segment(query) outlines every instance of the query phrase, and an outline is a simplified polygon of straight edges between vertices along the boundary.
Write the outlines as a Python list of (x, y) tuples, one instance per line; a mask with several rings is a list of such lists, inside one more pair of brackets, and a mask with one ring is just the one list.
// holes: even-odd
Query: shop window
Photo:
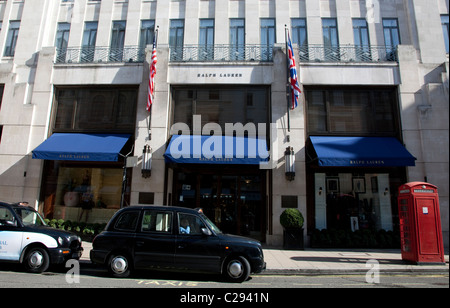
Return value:
[[(95, 166), (54, 161), (48, 161), (45, 166), (43, 191), (44, 189), (44, 218), (51, 218), (90, 223), (107, 223), (116, 211), (121, 208), (123, 170), (121, 164), (108, 164)], [(125, 196), (124, 205), (129, 204), (129, 194), (131, 173), (127, 173), (127, 186), (125, 190)]]
[(185, 123), (190, 127), (192, 133), (192, 119), (193, 115), (200, 115), (202, 129), (206, 123), (212, 123), (219, 124), (224, 134), (225, 132), (225, 124), (229, 123), (233, 124), (238, 123), (246, 124), (247, 123), (268, 123), (268, 100), (269, 96), (267, 87), (224, 87), (215, 89), (205, 88), (190, 89), (176, 88), (173, 90), (174, 110), (174, 118), (173, 123)]
[(130, 133), (134, 132), (137, 97), (137, 89), (123, 88), (95, 87), (97, 88), (58, 88), (56, 91), (57, 109), (54, 124), (54, 132), (94, 131), (97, 133), (114, 131), (124, 133)]
[(305, 89), (307, 103), (308, 131), (310, 135), (317, 134), (337, 134), (366, 135), (388, 135), (395, 136), (399, 130), (398, 125), (397, 106), (396, 93), (395, 89), (332, 88), (324, 89)]
[(315, 173), (315, 223), (317, 229), (351, 230), (352, 231), (368, 229), (373, 230), (380, 230), (393, 231), (393, 219), (390, 189), (390, 178), (388, 173), (364, 173), (360, 174), (350, 173)]

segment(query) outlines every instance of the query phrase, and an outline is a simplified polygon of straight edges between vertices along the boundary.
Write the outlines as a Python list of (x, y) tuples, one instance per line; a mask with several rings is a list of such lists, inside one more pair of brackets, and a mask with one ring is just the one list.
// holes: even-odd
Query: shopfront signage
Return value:
[(382, 160), (350, 160), (350, 165), (356, 165), (354, 166), (361, 165), (368, 166), (366, 165), (376, 166), (380, 165), (381, 166), (385, 164), (386, 163)]
[(223, 78), (242, 78), (244, 74), (236, 72), (232, 73), (224, 73), (210, 72), (208, 73), (197, 73), (197, 78), (218, 78), (216, 77)]

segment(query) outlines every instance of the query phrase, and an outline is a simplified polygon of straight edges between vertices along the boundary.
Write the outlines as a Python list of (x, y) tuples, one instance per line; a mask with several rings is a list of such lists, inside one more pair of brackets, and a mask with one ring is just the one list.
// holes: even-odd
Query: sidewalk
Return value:
[[(401, 258), (401, 254), (400, 250), (378, 249), (362, 249), (358, 250), (352, 249), (317, 249), (295, 250), (284, 250), (276, 248), (263, 247), (264, 256), (266, 264), (266, 269), (265, 274), (301, 275), (336, 274), (345, 274), (366, 273), (373, 268), (374, 261), (367, 263), (370, 260), (376, 260), (379, 265), (379, 269), (381, 273), (403, 273), (407, 272), (422, 273), (449, 273), (449, 254), (444, 255), (446, 263), (442, 265), (429, 264), (423, 265), (414, 265), (404, 262)], [(90, 261), (89, 257), (89, 253), (92, 247), (91, 242), (83, 242), (84, 251), (81, 260)]]

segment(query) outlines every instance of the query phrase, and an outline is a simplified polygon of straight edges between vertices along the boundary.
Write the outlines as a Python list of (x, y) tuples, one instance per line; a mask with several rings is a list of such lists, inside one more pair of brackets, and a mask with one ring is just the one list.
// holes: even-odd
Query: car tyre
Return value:
[(224, 264), (223, 273), (225, 277), (228, 281), (233, 282), (240, 283), (247, 280), (250, 274), (250, 269), (251, 271), (250, 265), (246, 258), (239, 256), (233, 256), (228, 259)]
[(47, 252), (44, 248), (39, 247), (35, 247), (28, 250), (25, 256), (23, 263), (27, 271), (33, 273), (41, 273), (47, 270), (49, 266), (50, 262), (50, 260), (49, 256)]
[(120, 278), (126, 278), (130, 276), (132, 269), (132, 267), (131, 258), (124, 254), (113, 254), (109, 259), (108, 266), (108, 270), (113, 277)]

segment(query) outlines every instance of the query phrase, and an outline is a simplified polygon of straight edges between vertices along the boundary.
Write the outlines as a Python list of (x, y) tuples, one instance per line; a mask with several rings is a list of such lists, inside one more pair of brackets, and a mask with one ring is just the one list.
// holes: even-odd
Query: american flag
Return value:
[(153, 46), (151, 62), (150, 67), (149, 79), (148, 92), (147, 106), (146, 107), (147, 111), (150, 111), (153, 103), (154, 97), (154, 78), (156, 74), (157, 53), (156, 52), (156, 34), (153, 41)]
[(293, 109), (297, 107), (298, 103), (298, 98), (301, 93), (300, 87), (298, 81), (296, 65), (293, 48), (290, 37), (288, 32), (288, 36), (289, 68), (290, 85), (291, 89), (291, 109)]

